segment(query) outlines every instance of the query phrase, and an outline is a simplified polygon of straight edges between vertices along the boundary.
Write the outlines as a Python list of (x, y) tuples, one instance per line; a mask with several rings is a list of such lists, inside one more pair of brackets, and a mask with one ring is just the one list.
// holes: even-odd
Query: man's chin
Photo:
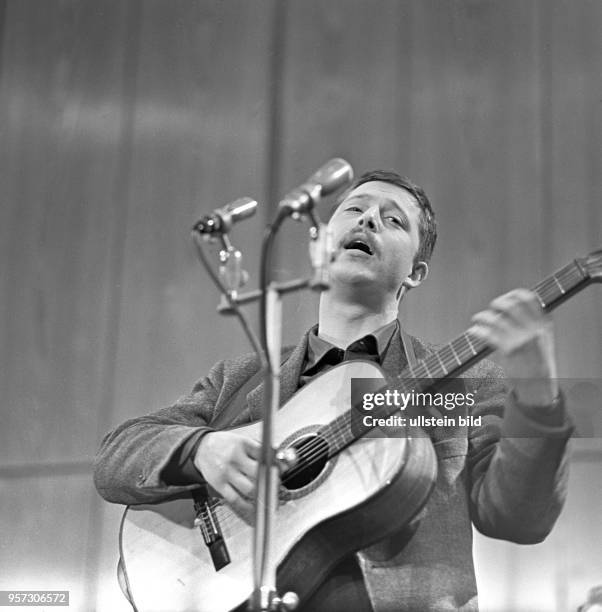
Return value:
[(345, 257), (337, 260), (330, 267), (330, 278), (342, 283), (356, 284), (373, 283), (378, 281), (378, 276), (377, 271), (370, 266), (368, 261), (364, 262), (359, 261), (355, 261), (350, 258)]
[(330, 274), (331, 287), (346, 292), (365, 292), (378, 293), (382, 292), (382, 280), (374, 270), (363, 268), (358, 268), (358, 266), (344, 266), (336, 267), (332, 266)]

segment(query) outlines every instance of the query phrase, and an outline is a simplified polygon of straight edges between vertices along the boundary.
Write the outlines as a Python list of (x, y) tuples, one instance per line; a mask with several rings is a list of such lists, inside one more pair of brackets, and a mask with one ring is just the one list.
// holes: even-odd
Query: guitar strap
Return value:
[(407, 334), (403, 328), (400, 323), (399, 328), (402, 343), (408, 364), (411, 369), (414, 369), (418, 362), (415, 353), (411, 337)]

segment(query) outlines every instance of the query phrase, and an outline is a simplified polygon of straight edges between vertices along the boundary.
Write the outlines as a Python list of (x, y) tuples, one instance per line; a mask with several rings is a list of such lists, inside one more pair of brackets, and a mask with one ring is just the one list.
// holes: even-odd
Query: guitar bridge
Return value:
[(219, 520), (215, 511), (209, 499), (200, 500), (195, 498), (194, 505), (196, 517), (194, 521), (194, 526), (199, 528), (206, 546), (207, 546), (216, 571), (220, 570), (231, 562), (227, 547), (220, 528)]

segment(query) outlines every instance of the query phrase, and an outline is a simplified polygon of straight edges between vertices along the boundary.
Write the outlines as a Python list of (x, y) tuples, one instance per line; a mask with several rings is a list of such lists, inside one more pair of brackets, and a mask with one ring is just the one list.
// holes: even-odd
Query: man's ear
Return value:
[(407, 276), (402, 283), (402, 286), (407, 290), (409, 290), (417, 287), (425, 280), (428, 275), (429, 268), (427, 263), (423, 261), (418, 261), (414, 266), (410, 275)]

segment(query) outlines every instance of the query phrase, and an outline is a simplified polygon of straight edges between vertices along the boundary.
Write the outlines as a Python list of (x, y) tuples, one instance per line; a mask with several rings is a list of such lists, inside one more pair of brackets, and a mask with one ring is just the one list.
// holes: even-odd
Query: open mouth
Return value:
[(358, 250), (365, 253), (369, 255), (373, 255), (373, 249), (364, 241), (360, 239), (352, 239), (344, 244), (344, 250)]

